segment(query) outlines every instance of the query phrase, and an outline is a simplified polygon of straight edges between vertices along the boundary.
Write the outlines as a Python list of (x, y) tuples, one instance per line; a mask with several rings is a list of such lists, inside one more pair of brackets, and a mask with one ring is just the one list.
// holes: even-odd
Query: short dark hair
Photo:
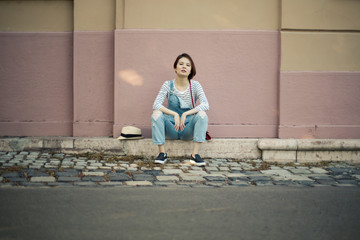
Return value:
[(188, 77), (189, 81), (190, 80), (196, 75), (196, 70), (195, 65), (192, 59), (189, 54), (185, 53), (183, 53), (179, 55), (176, 59), (173, 66), (175, 70), (177, 66), (179, 60), (184, 57), (188, 59), (190, 61), (191, 65), (191, 71)]

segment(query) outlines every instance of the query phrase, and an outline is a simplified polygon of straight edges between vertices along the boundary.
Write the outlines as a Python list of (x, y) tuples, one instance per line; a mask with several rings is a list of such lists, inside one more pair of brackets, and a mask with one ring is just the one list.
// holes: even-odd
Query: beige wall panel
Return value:
[(7, 32), (68, 32), (73, 30), (73, 1), (0, 1), (0, 31)]
[(349, 33), (299, 32), (281, 32), (282, 54), (282, 59), (281, 70), (286, 71), (360, 71), (360, 33)]
[(282, 0), (282, 28), (291, 29), (315, 29), (338, 30), (360, 30), (360, 0)]
[(216, 0), (184, 0), (180, 1), (174, 0), (125, 0), (125, 18), (124, 22), (125, 28), (134, 29), (227, 29), (241, 29), (264, 30), (277, 30), (280, 26), (280, 0), (226, 0), (222, 1)]
[(124, 18), (125, 4), (125, 0), (116, 0), (116, 29), (123, 29), (124, 27)]
[(115, 15), (116, 7), (115, 9), (116, 0), (74, 0), (74, 21), (75, 19), (74, 25), (75, 31), (111, 31), (115, 29)]

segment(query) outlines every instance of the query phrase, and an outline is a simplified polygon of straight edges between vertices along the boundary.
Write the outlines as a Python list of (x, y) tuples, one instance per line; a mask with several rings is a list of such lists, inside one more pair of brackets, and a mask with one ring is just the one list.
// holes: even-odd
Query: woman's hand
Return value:
[(174, 126), (176, 133), (180, 128), (181, 130), (180, 119), (180, 118), (178, 114), (176, 113), (174, 116), (175, 125)]
[(184, 113), (183, 113), (180, 120), (180, 129), (182, 132), (185, 128), (185, 122), (187, 115)]

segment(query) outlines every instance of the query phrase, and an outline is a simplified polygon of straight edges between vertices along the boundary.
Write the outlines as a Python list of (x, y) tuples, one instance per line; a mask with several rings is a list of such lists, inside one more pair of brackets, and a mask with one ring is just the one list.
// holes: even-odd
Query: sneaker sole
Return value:
[(192, 164), (195, 164), (197, 166), (206, 166), (206, 163), (205, 162), (201, 163), (197, 163), (196, 161), (192, 160), (190, 160), (191, 165)]
[(155, 160), (154, 162), (158, 164), (165, 164), (167, 161), (167, 159), (163, 160), (164, 161), (160, 160)]

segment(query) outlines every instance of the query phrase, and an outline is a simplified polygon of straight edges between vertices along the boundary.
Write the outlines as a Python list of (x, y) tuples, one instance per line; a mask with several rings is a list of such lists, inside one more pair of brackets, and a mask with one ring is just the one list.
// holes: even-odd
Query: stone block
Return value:
[(74, 148), (78, 151), (110, 151), (123, 153), (123, 146), (121, 142), (115, 138), (108, 138), (94, 137), (92, 138), (75, 138), (74, 141)]
[(126, 181), (125, 184), (129, 186), (152, 186), (153, 184), (151, 182), (147, 181)]
[(360, 140), (358, 139), (299, 139), (297, 140), (298, 146), (298, 150), (303, 151), (360, 151)]
[(111, 187), (109, 186), (114, 187), (123, 186), (123, 183), (121, 182), (99, 182), (99, 185), (102, 186), (107, 187)]
[(179, 181), (179, 177), (175, 176), (158, 176), (155, 178), (159, 181), (163, 181), (167, 182), (174, 181)]
[(136, 181), (152, 181), (154, 180), (154, 176), (149, 174), (133, 174), (133, 180)]
[(49, 176), (45, 177), (46, 176), (42, 177), (31, 177), (31, 182), (54, 182), (56, 181), (55, 177)]
[[(261, 151), (257, 147), (257, 139), (213, 139), (210, 141), (208, 141), (202, 144), (202, 151), (201, 156), (203, 157), (218, 158), (216, 157), (227, 158), (254, 159), (261, 158)], [(153, 143), (151, 139), (142, 139), (135, 141), (124, 141), (122, 142), (124, 150), (127, 155), (143, 155), (147, 157), (153, 157), (155, 152), (157, 151), (157, 147)], [(192, 141), (168, 140), (167, 143), (168, 155), (174, 157), (178, 157), (187, 156), (191, 153), (193, 145)]]
[(286, 170), (282, 169), (279, 170), (277, 169), (273, 170), (265, 170), (259, 171), (262, 173), (266, 175), (284, 176), (289, 176), (293, 175), (293, 174)]
[(82, 172), (82, 175), (85, 176), (103, 176), (106, 174), (103, 172)]
[(296, 151), (297, 149), (297, 140), (295, 139), (261, 139), (258, 141), (258, 145), (259, 149), (264, 150), (273, 150)]
[(205, 181), (205, 179), (201, 176), (192, 175), (186, 174), (181, 174), (180, 176), (183, 181)]
[(78, 177), (59, 177), (58, 180), (58, 182), (77, 182), (82, 180)]
[(109, 174), (109, 180), (112, 181), (121, 181), (121, 182), (125, 181), (129, 181), (131, 180), (129, 176), (125, 174)]
[(58, 150), (67, 149), (73, 149), (74, 147), (74, 140), (71, 138), (64, 138), (58, 137), (60, 138), (44, 138), (43, 141), (43, 148), (48, 149)]
[(184, 172), (180, 169), (163, 169), (163, 173), (166, 175), (176, 175), (181, 174)]
[(95, 187), (98, 185), (94, 182), (89, 181), (87, 182), (74, 182), (74, 186), (87, 187)]
[(298, 151), (297, 156), (297, 161), (300, 163), (312, 162), (329, 161), (342, 161), (354, 163), (360, 163), (360, 151)]
[(297, 158), (296, 151), (291, 151), (273, 150), (263, 150), (262, 155), (263, 161), (270, 162), (278, 162), (282, 163), (291, 162), (295, 162)]

